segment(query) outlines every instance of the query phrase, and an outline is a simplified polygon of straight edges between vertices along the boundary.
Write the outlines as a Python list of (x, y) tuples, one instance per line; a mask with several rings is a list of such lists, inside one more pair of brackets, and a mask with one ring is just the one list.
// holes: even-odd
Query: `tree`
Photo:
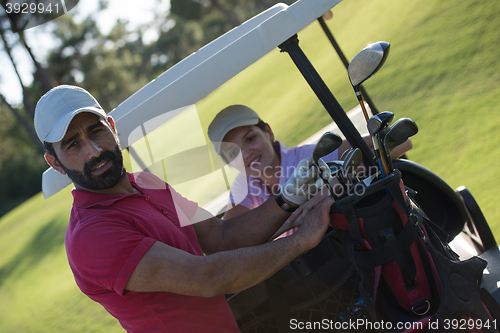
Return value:
[[(171, 0), (170, 13), (156, 13), (155, 20), (133, 31), (128, 29), (127, 22), (117, 21), (109, 34), (103, 35), (99, 29), (92, 13), (79, 23), (75, 21), (72, 11), (50, 22), (52, 36), (57, 42), (57, 46), (50, 50), (46, 59), (38, 59), (27, 42), (23, 32), (13, 33), (4, 13), (0, 13), (0, 49), (8, 58), (16, 73), (18, 81), (23, 91), (23, 102), (19, 105), (10, 105), (4, 96), (0, 94), (0, 139), (3, 143), (0, 147), (0, 181), (9, 183), (0, 190), (0, 213), (17, 202), (21, 201), (40, 190), (40, 173), (46, 166), (40, 154), (41, 144), (38, 140), (32, 125), (35, 102), (54, 85), (67, 84), (82, 86), (94, 95), (105, 110), (110, 111), (150, 81), (187, 56), (221, 35), (263, 10), (278, 2), (274, 0)], [(21, 78), (12, 49), (21, 48), (29, 55), (34, 67), (32, 83), (28, 84)], [(159, 36), (155, 42), (146, 44), (140, 36), (148, 29), (155, 29)], [(100, 0), (100, 9), (105, 8), (108, 3), (104, 0)]]
[(169, 60), (180, 60), (191, 53), (257, 14), (274, 5), (280, 2), (291, 4), (294, 1), (258, 0), (251, 1), (239, 0), (170, 0), (171, 7), (169, 18), (175, 22), (175, 26), (171, 29), (163, 32), (157, 43), (167, 46), (174, 47), (169, 49)]

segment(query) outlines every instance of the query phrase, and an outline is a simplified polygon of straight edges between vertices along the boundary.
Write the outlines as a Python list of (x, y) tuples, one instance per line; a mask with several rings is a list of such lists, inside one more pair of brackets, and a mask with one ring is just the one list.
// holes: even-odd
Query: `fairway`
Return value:
[[(390, 54), (382, 69), (363, 85), (380, 111), (391, 110), (397, 119), (405, 117), (413, 119), (419, 127), (419, 132), (412, 140), (415, 147), (407, 154), (410, 159), (430, 169), (444, 179), (453, 189), (465, 185), (475, 197), (496, 237), (500, 242), (500, 191), (497, 185), (496, 173), (500, 154), (500, 109), (497, 102), (500, 91), (500, 20), (496, 17), (500, 10), (500, 1), (437, 1), (346, 0), (333, 9), (334, 17), (326, 22), (349, 60), (368, 43), (384, 40), (391, 43)], [(64, 235), (71, 207), (72, 198), (69, 187), (45, 201), (41, 192), (0, 219), (0, 332), (123, 332), (118, 322), (101, 307), (82, 294), (75, 283), (64, 252)], [(296, 145), (330, 123), (331, 119), (302, 77), (287, 54), (276, 49), (196, 104), (192, 110), (197, 113), (196, 142), (182, 137), (190, 127), (181, 119), (151, 136), (163, 144), (154, 146), (161, 158), (207, 143), (206, 131), (210, 122), (219, 110), (231, 104), (245, 104), (256, 110), (264, 120), (270, 124), (277, 138), (288, 146)], [(357, 105), (357, 101), (344, 67), (316, 21), (299, 33), (300, 45), (346, 112)], [(225, 188), (214, 190), (217, 180), (198, 179), (178, 187), (186, 197), (204, 204)], [(136, 171), (138, 166), (125, 154), (127, 169)]]

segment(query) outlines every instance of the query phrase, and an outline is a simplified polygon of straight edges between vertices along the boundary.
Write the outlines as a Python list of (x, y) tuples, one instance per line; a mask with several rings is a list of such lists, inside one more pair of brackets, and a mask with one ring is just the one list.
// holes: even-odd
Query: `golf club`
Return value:
[(341, 185), (345, 188), (347, 184), (345, 179), (344, 178), (342, 173), (343, 161), (330, 161), (326, 163), (330, 166), (329, 167), (331, 172), (331, 175), (336, 177)]
[(351, 152), (354, 149), (352, 148), (348, 148), (350, 149), (346, 149), (343, 153), (340, 158), (340, 161), (344, 161), (346, 156), (347, 156), (347, 154)]
[[(355, 171), (357, 167), (358, 168), (362, 161), (362, 154), (360, 149), (356, 148), (357, 149), (354, 149), (347, 155), (342, 167), (343, 172), (346, 179), (349, 179), (349, 175), (352, 171), (354, 179), (358, 184), (360, 181)], [(353, 182), (351, 178), (351, 185), (355, 185), (354, 180)]]
[(418, 127), (414, 121), (408, 118), (404, 118), (397, 120), (394, 124), (389, 127), (385, 133), (380, 135), (382, 142), (382, 151), (387, 161), (391, 172), (393, 169), (392, 160), (390, 156), (390, 151), (396, 146), (406, 141), (410, 137), (418, 133)]
[(334, 192), (328, 180), (325, 180), (322, 174), (322, 171), (319, 166), (318, 163), (319, 158), (329, 154), (336, 150), (342, 143), (342, 138), (338, 135), (332, 132), (326, 132), (321, 136), (316, 145), (314, 151), (313, 149), (312, 157), (314, 165), (318, 168), (320, 178), (323, 180), (333, 198), (338, 199)]
[(369, 117), (364, 104), (362, 95), (360, 91), (360, 85), (379, 70), (384, 63), (388, 55), (390, 46), (388, 42), (380, 41), (369, 45), (362, 50), (353, 58), (348, 67), (348, 75), (362, 109), (366, 121), (368, 121)]
[(382, 131), (389, 125), (393, 118), (394, 114), (388, 111), (384, 111), (370, 118), (367, 123), (367, 127), (372, 140), (373, 145), (374, 149), (380, 169), (382, 173), (382, 177), (387, 176), (389, 172), (389, 168), (386, 162), (385, 157), (386, 156), (382, 157), (380, 150), (380, 145), (379, 138), (378, 134)]
[(366, 186), (370, 186), (374, 179), (376, 179), (380, 174), (381, 176), (381, 172), (379, 171), (378, 171), (376, 173), (364, 179), (363, 180), (363, 181), (365, 185)]

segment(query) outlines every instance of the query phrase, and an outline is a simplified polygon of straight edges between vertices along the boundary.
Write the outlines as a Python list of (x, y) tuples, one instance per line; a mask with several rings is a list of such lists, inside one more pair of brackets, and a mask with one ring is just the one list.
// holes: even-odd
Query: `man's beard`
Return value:
[[(114, 152), (107, 150), (102, 152), (100, 156), (89, 161), (85, 164), (83, 172), (66, 168), (64, 165), (60, 164), (63, 169), (67, 174), (73, 183), (85, 189), (97, 191), (111, 188), (117, 184), (127, 174), (123, 165), (123, 157), (120, 149), (117, 144)], [(110, 160), (111, 164), (110, 168), (100, 175), (92, 175), (92, 169), (105, 160)]]

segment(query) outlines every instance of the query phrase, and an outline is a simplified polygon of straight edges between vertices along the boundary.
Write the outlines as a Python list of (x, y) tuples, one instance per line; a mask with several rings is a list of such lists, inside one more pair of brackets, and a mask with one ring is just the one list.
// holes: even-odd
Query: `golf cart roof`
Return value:
[[(122, 148), (128, 147), (136, 141), (131, 137), (140, 138), (130, 134), (139, 126), (160, 115), (170, 112), (174, 117), (177, 111), (197, 102), (305, 27), (339, 3), (342, 0), (299, 0), (289, 6), (282, 4), (278, 4), (261, 13), (208, 44), (166, 71), (134, 94), (109, 113), (115, 120), (118, 131), (118, 135)], [(42, 189), (46, 199), (71, 184), (70, 178), (50, 168), (44, 172), (42, 180)], [(157, 122), (156, 127), (150, 127), (143, 132), (144, 136), (162, 124)], [(169, 119), (164, 117), (165, 121)]]

